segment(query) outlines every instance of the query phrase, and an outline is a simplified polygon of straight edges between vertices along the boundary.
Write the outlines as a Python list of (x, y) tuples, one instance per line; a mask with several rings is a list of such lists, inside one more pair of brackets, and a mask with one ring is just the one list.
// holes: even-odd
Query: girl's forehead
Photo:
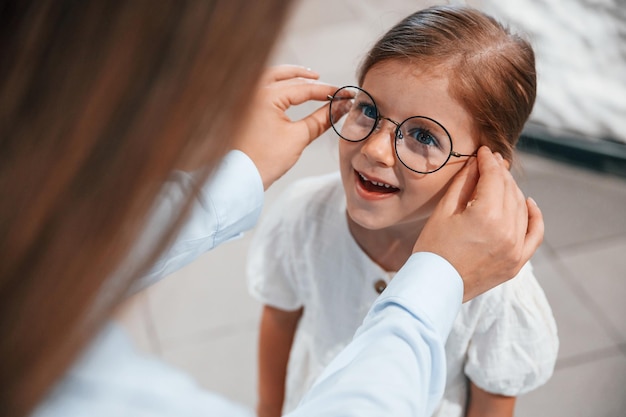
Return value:
[(437, 107), (441, 104), (452, 104), (453, 100), (448, 91), (449, 77), (445, 72), (436, 71), (422, 65), (417, 65), (407, 60), (388, 60), (372, 66), (365, 75), (362, 86), (374, 99), (381, 109), (402, 106), (406, 111), (423, 110), (427, 107)]
[[(416, 63), (412, 60), (399, 60), (393, 59), (376, 64), (370, 68), (364, 76), (362, 88), (371, 95), (380, 113), (395, 120), (399, 121), (414, 116), (425, 116), (436, 120), (448, 130), (453, 138), (462, 138), (477, 137), (474, 127), (473, 119), (463, 106), (450, 92), (450, 68), (444, 65), (430, 66), (421, 62)], [(461, 141), (455, 141), (455, 147)]]
[(413, 80), (428, 81), (448, 82), (450, 69), (442, 63), (434, 64), (427, 61), (421, 61), (413, 59), (390, 59), (378, 63), (369, 68), (364, 77), (364, 85), (368, 78), (376, 78), (379, 83), (383, 77), (386, 81), (395, 82), (403, 80), (409, 82)]
[(436, 71), (421, 65), (416, 65), (406, 61), (393, 60), (377, 64), (368, 70), (364, 78), (362, 87), (372, 95), (377, 104), (383, 107), (393, 105), (417, 106), (421, 108), (425, 105), (425, 101), (429, 101), (433, 106), (434, 101), (441, 103), (453, 100), (449, 93), (449, 77), (445, 71)]

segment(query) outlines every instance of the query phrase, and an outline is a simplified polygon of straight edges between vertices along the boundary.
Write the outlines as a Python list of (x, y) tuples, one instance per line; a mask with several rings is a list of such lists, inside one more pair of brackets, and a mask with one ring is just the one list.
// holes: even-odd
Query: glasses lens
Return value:
[(334, 94), (330, 104), (330, 115), (332, 126), (336, 133), (342, 138), (346, 140), (355, 142), (363, 140), (368, 137), (375, 127), (377, 120), (377, 110), (374, 102), (371, 96), (367, 92), (356, 87), (343, 87)]
[(411, 170), (421, 173), (428, 173), (433, 172), (441, 168), (449, 159), (452, 145), (451, 139), (445, 128), (437, 122), (429, 118), (417, 116), (405, 120), (400, 126), (398, 135), (396, 137), (396, 149), (397, 155), (400, 161)]

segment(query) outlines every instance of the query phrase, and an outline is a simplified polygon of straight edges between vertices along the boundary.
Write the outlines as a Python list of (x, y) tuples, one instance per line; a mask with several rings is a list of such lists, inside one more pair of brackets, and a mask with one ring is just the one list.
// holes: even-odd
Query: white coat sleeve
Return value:
[(460, 307), (463, 293), (463, 283), (456, 270), (445, 259), (430, 253), (417, 253), (412, 256), (373, 305), (352, 342), (333, 360), (289, 417), (320, 416), (405, 416), (426, 417), (431, 415), (442, 396), (445, 384), (446, 368), (444, 345)]
[[(262, 211), (264, 189), (259, 173), (251, 159), (241, 151), (231, 151), (224, 158), (208, 181), (203, 185), (194, 202), (187, 220), (177, 235), (174, 242), (160, 257), (134, 290), (143, 288), (180, 269), (195, 260), (201, 255), (222, 243), (240, 236), (255, 225)], [(164, 187), (146, 228), (133, 253), (139, 259), (145, 254), (159, 237), (164, 224), (168, 224), (184, 202), (188, 193), (192, 190), (196, 180), (191, 173), (177, 171)]]

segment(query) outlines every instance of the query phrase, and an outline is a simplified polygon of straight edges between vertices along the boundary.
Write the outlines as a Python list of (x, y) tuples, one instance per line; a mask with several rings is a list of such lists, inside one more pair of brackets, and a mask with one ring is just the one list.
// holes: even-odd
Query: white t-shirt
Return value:
[[(328, 363), (349, 343), (378, 294), (376, 286), (391, 279), (392, 275), (381, 268), (362, 251), (349, 232), (345, 208), (345, 198), (338, 173), (305, 179), (294, 184), (283, 194), (260, 224), (252, 241), (248, 265), (249, 288), (252, 295), (263, 303), (284, 310), (304, 309), (294, 340), (289, 360), (284, 411), (292, 410)], [(446, 344), (447, 380), (444, 397), (435, 416), (463, 416), (468, 385), (467, 378), (486, 391), (503, 395), (516, 396), (529, 391), (546, 382), (552, 373), (558, 349), (556, 326), (548, 303), (528, 263), (516, 278), (462, 305)]]

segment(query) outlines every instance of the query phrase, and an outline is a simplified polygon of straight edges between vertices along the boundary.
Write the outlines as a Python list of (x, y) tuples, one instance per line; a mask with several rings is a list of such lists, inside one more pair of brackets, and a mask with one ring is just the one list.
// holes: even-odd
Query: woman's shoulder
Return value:
[(213, 393), (202, 390), (190, 376), (155, 358), (143, 354), (133, 347), (129, 337), (121, 327), (115, 324), (109, 324), (97, 336), (83, 354), (67, 372), (33, 413), (31, 417), (81, 417), (87, 415), (94, 417), (130, 417), (150, 415), (150, 417), (211, 415), (248, 416), (247, 410)]

